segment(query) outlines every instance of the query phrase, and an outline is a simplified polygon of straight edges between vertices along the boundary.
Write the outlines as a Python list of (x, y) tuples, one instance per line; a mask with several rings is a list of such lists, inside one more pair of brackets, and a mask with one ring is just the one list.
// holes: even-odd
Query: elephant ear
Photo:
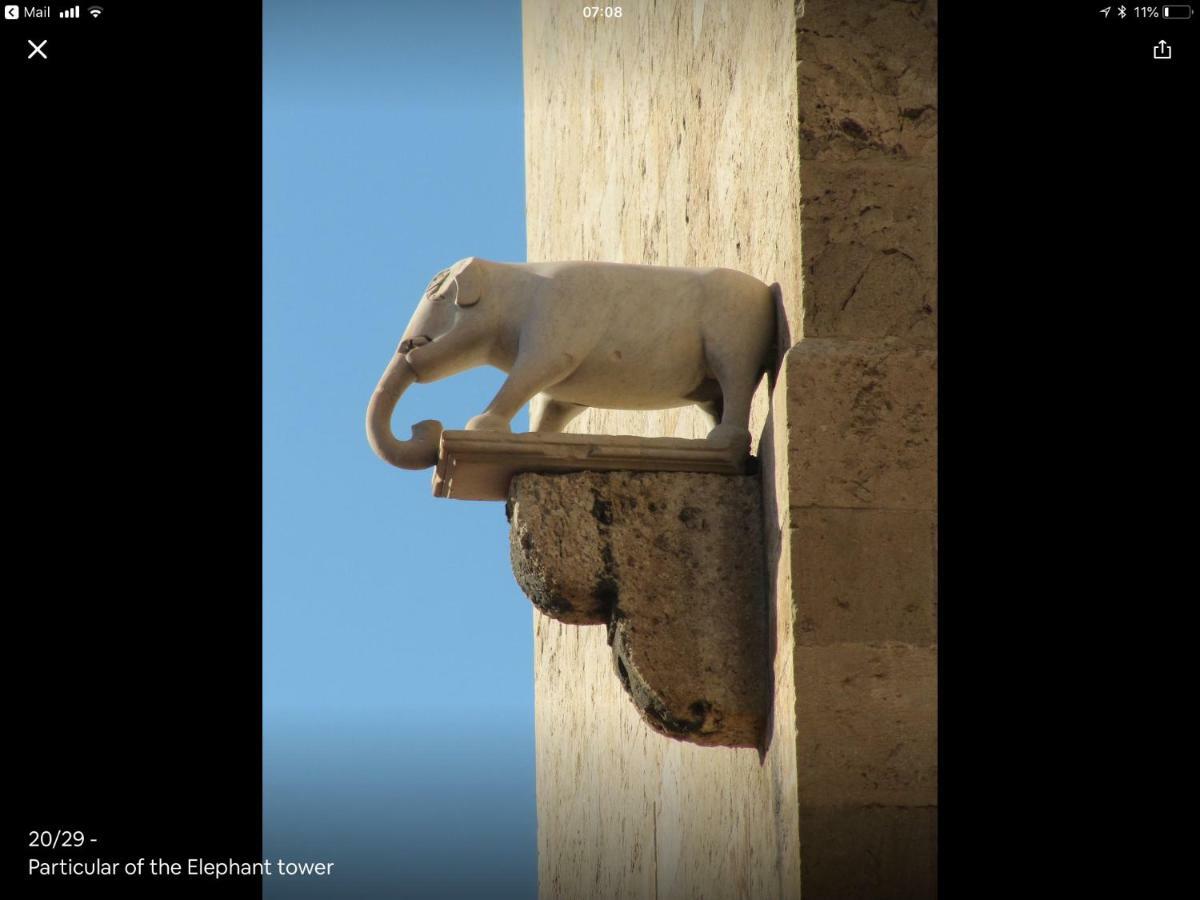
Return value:
[(425, 292), (425, 297), (435, 298), (442, 288), (448, 286), (444, 284), (451, 272), (451, 268), (446, 268), (437, 273), (430, 282)]
[(435, 301), (450, 300), (460, 307), (474, 306), (480, 299), (485, 288), (485, 274), (480, 261), (473, 256), (459, 262), (435, 276), (426, 291), (426, 295)]

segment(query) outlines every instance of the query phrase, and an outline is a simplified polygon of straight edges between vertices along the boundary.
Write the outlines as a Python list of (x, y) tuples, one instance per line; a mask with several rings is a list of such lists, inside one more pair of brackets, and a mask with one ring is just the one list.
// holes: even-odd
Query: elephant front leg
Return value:
[(467, 430), (486, 430), (511, 431), (510, 422), (517, 412), (537, 394), (559, 382), (570, 374), (578, 364), (570, 354), (558, 354), (553, 359), (541, 361), (530, 361), (519, 358), (508, 378), (483, 413), (472, 418), (466, 425)]

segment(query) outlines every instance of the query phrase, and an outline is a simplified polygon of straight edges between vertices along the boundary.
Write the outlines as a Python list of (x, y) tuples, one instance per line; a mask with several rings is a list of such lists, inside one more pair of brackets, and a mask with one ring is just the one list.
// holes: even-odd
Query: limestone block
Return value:
[(897, 338), (918, 347), (933, 348), (936, 343), (936, 222), (938, 98), (936, 5), (926, 0), (898, 3), (887, 0), (847, 0), (837, 3), (802, 3), (796, 31), (800, 170), (802, 184), (803, 328), (804, 337)]
[(935, 510), (936, 504), (936, 352), (897, 347), (887, 343), (804, 339), (785, 358), (788, 383), (788, 461), (791, 473), (790, 506), (814, 506)]
[(770, 673), (762, 534), (761, 490), (757, 478), (685, 473), (584, 472), (564, 475), (520, 474), (513, 479), (509, 504), (513, 569), (519, 583), (540, 611), (567, 623), (607, 623), (615, 671), (647, 723), (659, 733), (703, 745), (756, 746), (762, 743), (770, 701)]
[(795, 654), (801, 810), (807, 807), (928, 806), (937, 804), (936, 687), (936, 648), (916, 648), (898, 644), (880, 643), (798, 647)]
[(796, 41), (801, 159), (808, 160), (889, 158), (895, 160), (929, 160), (936, 154), (937, 110), (936, 4), (926, 0), (898, 3), (893, 0), (844, 0), (840, 2), (807, 2), (797, 20)]
[(916, 646), (930, 646), (937, 642), (937, 570), (935, 513), (923, 510), (900, 510), (797, 508), (791, 512), (791, 568), (797, 615), (796, 642), (803, 645), (821, 645), (848, 642), (898, 641)]
[(936, 344), (937, 270), (936, 243), (936, 172), (923, 167), (831, 162), (812, 164), (805, 172), (804, 226), (805, 290), (805, 337), (880, 338), (894, 336), (917, 346), (932, 348)]
[(880, 806), (852, 807), (807, 807), (803, 813), (803, 826), (806, 835), (812, 835), (812, 842), (807, 844), (802, 878), (805, 896), (824, 898), (871, 898), (875, 900), (930, 900), (937, 897), (937, 806), (903, 807)]
[(795, 653), (797, 747), (802, 845), (802, 880), (804, 895), (833, 898), (933, 898), (937, 896), (937, 721), (936, 648), (891, 643), (797, 646)]

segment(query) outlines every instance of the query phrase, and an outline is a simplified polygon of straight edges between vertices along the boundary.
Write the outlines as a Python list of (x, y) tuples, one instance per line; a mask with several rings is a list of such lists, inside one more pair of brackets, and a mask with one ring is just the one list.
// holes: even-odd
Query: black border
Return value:
[[(9, 684), (17, 705), (10, 772), (16, 782), (7, 871), (14, 896), (261, 896), (260, 880), (46, 878), (28, 876), (27, 859), (261, 858), (261, 48), (261, 18), (210, 5), (105, 3), (102, 21), (0, 23), (5, 76), (5, 312), (9, 354), (9, 607), (17, 610)], [(29, 831), (83, 830), (88, 842), (77, 850), (29, 850)], [(49, 60), (24, 60), (26, 31), (49, 37)]]
[[(1112, 830), (1142, 814), (1123, 808), (1122, 794), (1141, 797), (1128, 774), (1155, 770), (1134, 746), (1148, 733), (1138, 711), (1153, 708), (1163, 689), (1141, 682), (1141, 673), (1162, 675), (1163, 662), (1140, 659), (1141, 652), (1173, 656), (1152, 631), (1164, 593), (1153, 585), (1176, 513), (1146, 514), (1160, 496), (1177, 499), (1176, 476), (1190, 470), (1178, 415), (1189, 406), (1179, 389), (1191, 383), (1194, 216), (1197, 204), (1194, 74), (1200, 21), (1181, 23), (1105, 19), (1100, 1), (1059, 4), (939, 4), (939, 879), (942, 896), (1044, 893), (1100, 881), (1106, 893), (1121, 892), (1120, 852), (1094, 851), (1112, 845)], [(1163, 33), (1174, 34), (1171, 62), (1153, 60), (1152, 45)]]

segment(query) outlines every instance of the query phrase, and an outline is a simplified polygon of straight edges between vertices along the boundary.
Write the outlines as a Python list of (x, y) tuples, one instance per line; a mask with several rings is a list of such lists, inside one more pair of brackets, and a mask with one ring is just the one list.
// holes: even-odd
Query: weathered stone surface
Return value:
[(936, 267), (937, 109), (936, 4), (926, 1), (846, 0), (842, 2), (807, 2), (797, 20), (796, 40), (802, 192), (802, 246), (804, 265), (803, 332), (806, 337), (897, 338), (916, 347), (935, 347)]
[(841, 0), (837, 2), (808, 1), (796, 21), (796, 46), (801, 156), (803, 160), (887, 159), (932, 161), (936, 154), (937, 110), (936, 3), (925, 0), (898, 2), (894, 0)]
[(928, 900), (937, 896), (937, 831), (938, 811), (936, 805), (906, 807), (868, 806), (806, 806), (802, 813), (804, 832), (817, 836), (812, 852), (806, 855), (804, 870), (804, 888), (808, 895), (820, 898), (871, 898), (875, 900)]
[(598, 497), (584, 496), (579, 481), (550, 480), (550, 476), (518, 475), (512, 479), (510, 497), (506, 510), (510, 525), (510, 556), (515, 579), (526, 595), (541, 612), (562, 622), (575, 625), (608, 625), (618, 587), (608, 528), (601, 519), (606, 515)]
[(881, 338), (895, 336), (912, 345), (931, 349), (936, 344), (936, 173), (928, 168), (887, 164), (818, 162), (807, 164), (804, 189), (805, 337)]
[(796, 656), (797, 716), (803, 724), (799, 731), (800, 782), (804, 806), (920, 806), (937, 805), (936, 647), (917, 648), (899, 644), (854, 643), (799, 647)]
[(662, 734), (707, 746), (757, 746), (762, 742), (769, 704), (769, 671), (760, 489), (756, 478), (677, 473), (582, 473), (563, 475), (520, 474), (513, 479), (509, 506), (514, 574), (533, 602), (545, 613), (568, 623), (607, 623), (617, 675), (649, 725)]
[(877, 342), (804, 339), (785, 358), (788, 382), (788, 459), (793, 474), (790, 501), (793, 506), (813, 506), (934, 510), (936, 506), (936, 353)]
[(836, 509), (815, 507), (791, 510), (792, 578), (797, 604), (797, 644), (898, 641), (915, 646), (931, 646), (937, 642), (937, 595), (936, 522), (934, 512), (917, 510)]
[(936, 896), (936, 510), (937, 124), (936, 3), (850, 0), (835, 3), (807, 1), (798, 16), (796, 45), (802, 197), (803, 339), (787, 356), (778, 389), (787, 395), (787, 539), (796, 607), (794, 658), (804, 894), (824, 898), (930, 898)]
[(736, 475), (746, 474), (752, 462), (740, 443), (672, 438), (648, 438), (626, 435), (583, 435), (542, 432), (517, 434), (489, 431), (447, 431), (442, 433), (433, 486), (434, 496), (473, 500), (507, 500), (512, 476), (524, 472), (623, 471), (702, 472)]
[(805, 339), (789, 353), (775, 391), (787, 397), (787, 527), (785, 534), (796, 618), (793, 656), (803, 891), (823, 897), (936, 897), (937, 715), (936, 644), (936, 354), (896, 342)]

